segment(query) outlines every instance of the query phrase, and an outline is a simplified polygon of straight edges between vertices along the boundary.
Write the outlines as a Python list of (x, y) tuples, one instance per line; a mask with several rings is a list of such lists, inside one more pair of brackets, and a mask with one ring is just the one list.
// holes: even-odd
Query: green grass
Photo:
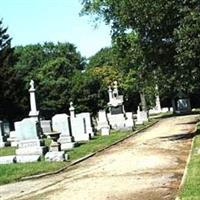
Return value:
[[(12, 164), (0, 165), (0, 185), (5, 184), (11, 182), (18, 181), (23, 177), (34, 175), (42, 173), (49, 172), (61, 169), (63, 167), (69, 165), (70, 162), (44, 162), (44, 160), (40, 161), (42, 162), (30, 163), (26, 163), (22, 164), (18, 163)], [(102, 136), (98, 135), (91, 139), (89, 142), (85, 143), (81, 143), (76, 147), (72, 150), (68, 152), (70, 160), (68, 161), (72, 161), (80, 158), (89, 154), (97, 151), (101, 149), (109, 146), (117, 141), (118, 141), (130, 135), (134, 135), (136, 131), (114, 131), (108, 136)], [(5, 148), (1, 148), (0, 150), (0, 154), (1, 156), (10, 155), (14, 155), (15, 153), (15, 148), (11, 147), (7, 147)], [(138, 125), (135, 130), (139, 130), (150, 124), (154, 123), (157, 119), (152, 119), (151, 121), (143, 125)], [(45, 142), (46, 145), (50, 143), (51, 142), (48, 138)]]
[[(188, 170), (185, 182), (181, 190), (181, 192), (180, 196), (181, 200), (199, 200), (200, 198), (200, 154), (197, 154), (197, 149), (200, 149), (200, 135), (197, 135), (194, 140), (194, 146), (193, 146), (191, 159), (188, 166)], [(198, 134), (200, 134), (200, 126), (198, 126)]]
[(15, 153), (16, 148), (14, 147), (7, 147), (3, 148), (0, 148), (0, 156), (3, 156), (14, 155)]
[(16, 181), (20, 180), (22, 177), (29, 176), (46, 172), (57, 170), (65, 166), (67, 164), (64, 162), (48, 162), (40, 161), (42, 162), (28, 163), (22, 163), (10, 164), (0, 165), (0, 185)]

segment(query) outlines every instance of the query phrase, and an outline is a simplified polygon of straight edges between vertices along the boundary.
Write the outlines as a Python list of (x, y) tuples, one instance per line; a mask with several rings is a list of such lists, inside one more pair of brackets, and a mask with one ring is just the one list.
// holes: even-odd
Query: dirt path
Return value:
[(50, 200), (135, 200), (145, 199), (146, 200), (169, 200), (174, 199), (181, 180), (191, 145), (192, 132), (195, 130), (195, 123), (198, 117), (197, 115), (191, 115), (189, 116), (183, 116), (164, 119), (152, 127), (141, 133), (135, 137), (132, 137), (117, 145), (73, 167), (69, 170), (60, 174), (36, 180), (32, 180), (0, 186), (0, 199), (13, 199)]

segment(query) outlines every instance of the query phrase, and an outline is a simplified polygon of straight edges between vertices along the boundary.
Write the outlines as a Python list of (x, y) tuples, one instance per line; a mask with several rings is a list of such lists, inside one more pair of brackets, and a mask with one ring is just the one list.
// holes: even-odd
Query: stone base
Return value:
[(144, 123), (144, 121), (136, 121), (136, 125), (143, 125)]
[(5, 146), (5, 142), (0, 142), (0, 148), (6, 147)]
[(56, 141), (62, 144), (63, 143), (69, 143), (73, 142), (73, 137), (72, 136), (64, 135), (65, 136), (61, 135), (60, 135), (59, 139)]
[(74, 138), (76, 142), (83, 141), (89, 141), (90, 139), (90, 135), (88, 134), (80, 134), (82, 135), (74, 136)]
[(17, 156), (16, 157), (16, 162), (18, 163), (22, 163), (35, 162), (39, 161), (41, 157), (40, 155), (19, 155)]
[(10, 142), (11, 147), (17, 147), (18, 143), (16, 142)]
[(37, 146), (36, 147), (22, 148), (16, 149), (16, 155), (44, 155), (48, 150), (48, 148), (43, 146), (44, 147)]
[(1, 156), (0, 159), (0, 164), (11, 164), (16, 162), (16, 156), (14, 155), (10, 155), (12, 156)]
[(45, 160), (48, 161), (63, 161), (68, 157), (66, 156), (65, 158), (65, 152), (63, 151), (56, 151), (58, 152), (54, 151), (52, 152), (48, 152), (45, 156)]
[(73, 142), (69, 143), (65, 143), (61, 144), (61, 150), (70, 150), (74, 148), (75, 144), (76, 143)]
[(27, 140), (19, 141), (18, 144), (18, 149), (16, 149), (16, 155), (43, 155), (48, 151), (48, 147), (44, 146), (42, 146), (44, 142), (44, 141), (37, 139), (33, 139), (35, 140)]
[(101, 130), (101, 135), (104, 136), (111, 134), (110, 133), (110, 128), (108, 127), (102, 127)]

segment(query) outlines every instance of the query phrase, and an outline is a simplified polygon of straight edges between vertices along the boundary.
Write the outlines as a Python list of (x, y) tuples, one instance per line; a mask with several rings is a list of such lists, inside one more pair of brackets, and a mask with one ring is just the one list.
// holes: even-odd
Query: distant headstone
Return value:
[(140, 110), (140, 106), (138, 106), (137, 113), (137, 117), (136, 124), (143, 124), (143, 123), (148, 121), (148, 116), (146, 111), (142, 111)]
[(52, 125), (53, 131), (59, 132), (61, 133), (58, 142), (60, 142), (61, 146), (61, 150), (68, 150), (73, 148), (74, 146), (73, 137), (71, 135), (70, 125), (69, 116), (66, 114), (57, 114), (52, 117)]
[(177, 102), (177, 109), (178, 113), (190, 113), (191, 112), (191, 108), (190, 99), (189, 98), (186, 98), (182, 99), (178, 99)]

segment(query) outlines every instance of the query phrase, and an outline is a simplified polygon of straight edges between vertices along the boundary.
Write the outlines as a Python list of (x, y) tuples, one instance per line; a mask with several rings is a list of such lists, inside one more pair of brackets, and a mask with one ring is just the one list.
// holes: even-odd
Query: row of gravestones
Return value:
[[(10, 137), (7, 140), (11, 142), (11, 146), (17, 146), (16, 155), (0, 157), (0, 164), (6, 164), (16, 162), (20, 163), (27, 162), (31, 162), (40, 160), (41, 156), (45, 154), (45, 159), (48, 161), (59, 161), (66, 160), (68, 156), (65, 151), (73, 148), (76, 142), (83, 141), (87, 141), (94, 136), (91, 120), (90, 113), (82, 113), (75, 115), (70, 116), (66, 114), (58, 114), (52, 117), (51, 121), (47, 120), (43, 120), (39, 121), (34, 118), (26, 118), (20, 121), (14, 123), (15, 131), (11, 131)], [(44, 144), (44, 139), (43, 139), (45, 135), (53, 139), (52, 143), (49, 150)], [(1, 141), (3, 142), (3, 138)]]

